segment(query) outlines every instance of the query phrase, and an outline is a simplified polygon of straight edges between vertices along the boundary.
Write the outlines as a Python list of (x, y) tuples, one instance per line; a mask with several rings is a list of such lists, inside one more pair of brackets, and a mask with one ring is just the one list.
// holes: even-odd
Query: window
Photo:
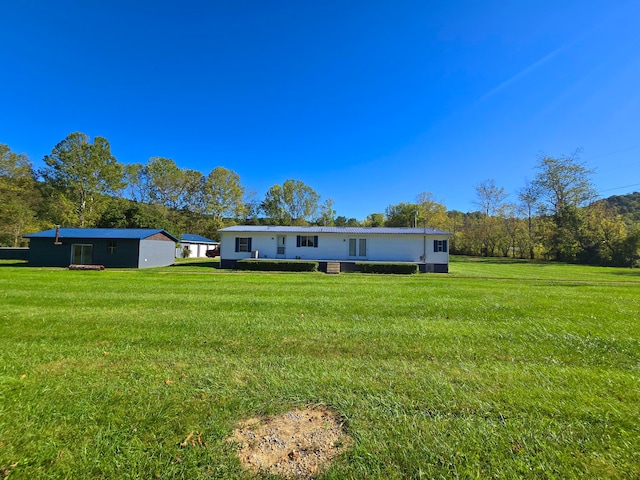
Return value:
[(235, 252), (251, 252), (252, 242), (252, 238), (250, 237), (236, 237), (235, 240)]
[(297, 238), (297, 247), (317, 247), (318, 245), (318, 236), (310, 236), (298, 235)]
[(349, 256), (353, 257), (358, 256), (365, 257), (367, 254), (367, 244), (366, 239), (360, 239), (350, 238), (349, 241)]
[(110, 240), (112, 241), (108, 241), (107, 248), (107, 252), (110, 254), (114, 254), (116, 250), (116, 241), (114, 240)]
[(448, 241), (446, 240), (434, 240), (434, 252), (447, 252), (447, 245)]

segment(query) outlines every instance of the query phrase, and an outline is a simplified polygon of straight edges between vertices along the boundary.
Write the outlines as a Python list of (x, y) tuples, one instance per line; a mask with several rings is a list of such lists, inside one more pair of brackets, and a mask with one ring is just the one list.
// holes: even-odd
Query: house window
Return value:
[(448, 241), (446, 240), (434, 240), (434, 252), (447, 252), (447, 245)]
[(116, 241), (112, 240), (113, 241), (108, 241), (107, 248), (107, 252), (110, 254), (114, 254), (116, 250)]
[(318, 247), (318, 236), (310, 236), (298, 235), (297, 238), (297, 247)]
[(235, 252), (251, 252), (252, 242), (252, 238), (250, 237), (236, 237), (235, 240)]
[(349, 256), (353, 257), (358, 256), (365, 257), (367, 254), (367, 243), (366, 239), (360, 239), (350, 238), (349, 241)]

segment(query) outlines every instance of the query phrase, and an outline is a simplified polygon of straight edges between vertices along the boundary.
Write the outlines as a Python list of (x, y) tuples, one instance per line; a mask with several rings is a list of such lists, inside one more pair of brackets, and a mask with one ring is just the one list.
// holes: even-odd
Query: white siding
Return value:
[[(280, 258), (310, 260), (374, 261), (394, 261), (437, 264), (446, 264), (449, 260), (448, 252), (434, 252), (433, 240), (449, 240), (447, 235), (400, 235), (386, 234), (380, 235), (318, 234), (318, 247), (296, 247), (297, 234), (286, 233), (285, 256), (276, 257), (276, 234), (261, 232), (221, 232), (221, 259), (237, 260), (251, 258), (251, 252), (235, 252), (235, 237), (252, 238), (251, 251), (258, 251), (258, 258)], [(366, 239), (367, 245), (367, 256), (349, 256), (349, 238)], [(426, 261), (422, 258), (426, 251)]]
[(207, 251), (215, 249), (215, 245), (209, 244), (190, 243), (184, 242), (186, 243), (180, 243), (176, 249), (176, 253), (175, 254), (176, 258), (182, 258), (182, 252), (184, 247), (188, 247), (189, 251), (189, 256), (186, 258), (202, 258), (206, 257), (206, 253)]

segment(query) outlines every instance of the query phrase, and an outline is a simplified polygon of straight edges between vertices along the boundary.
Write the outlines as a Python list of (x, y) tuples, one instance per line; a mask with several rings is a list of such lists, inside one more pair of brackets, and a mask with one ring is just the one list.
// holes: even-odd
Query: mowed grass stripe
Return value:
[[(627, 478), (640, 475), (639, 441), (640, 277), (610, 269), (517, 262), (492, 263), (461, 258), (452, 262), (452, 275), (405, 276), (231, 273), (200, 266), (184, 266), (148, 271), (69, 272), (64, 270), (0, 267), (0, 465), (15, 478), (248, 478), (225, 440), (239, 419), (262, 414), (276, 414), (304, 404), (327, 404), (344, 416), (355, 445), (321, 478), (445, 478), (458, 477)], [(192, 431), (203, 432), (207, 447), (181, 448), (179, 444)]]

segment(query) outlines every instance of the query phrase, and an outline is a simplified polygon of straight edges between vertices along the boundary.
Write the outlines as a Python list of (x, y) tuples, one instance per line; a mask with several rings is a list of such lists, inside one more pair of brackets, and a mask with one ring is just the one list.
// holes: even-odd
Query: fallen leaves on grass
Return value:
[(190, 432), (183, 442), (180, 443), (180, 447), (184, 448), (190, 445), (193, 447), (200, 446), (205, 446), (207, 442), (203, 442), (201, 436), (202, 438), (202, 432), (200, 432), (196, 435), (194, 435), (194, 432)]

